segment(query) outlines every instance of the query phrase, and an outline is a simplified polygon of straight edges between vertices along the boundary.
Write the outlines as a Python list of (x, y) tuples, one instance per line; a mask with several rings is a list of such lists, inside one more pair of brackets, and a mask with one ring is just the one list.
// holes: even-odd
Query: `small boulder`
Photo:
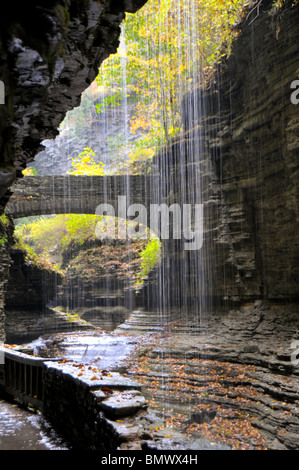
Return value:
[(145, 397), (137, 390), (128, 390), (124, 391), (116, 392), (114, 394), (102, 401), (100, 405), (103, 411), (114, 418), (122, 417), (127, 416), (134, 414), (140, 410), (147, 408)]

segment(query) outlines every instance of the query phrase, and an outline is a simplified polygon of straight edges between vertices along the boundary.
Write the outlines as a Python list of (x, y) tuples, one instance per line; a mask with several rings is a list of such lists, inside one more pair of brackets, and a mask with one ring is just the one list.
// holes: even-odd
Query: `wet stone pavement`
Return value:
[(0, 450), (68, 450), (65, 444), (53, 430), (44, 418), (40, 415), (22, 408), (15, 404), (0, 400)]

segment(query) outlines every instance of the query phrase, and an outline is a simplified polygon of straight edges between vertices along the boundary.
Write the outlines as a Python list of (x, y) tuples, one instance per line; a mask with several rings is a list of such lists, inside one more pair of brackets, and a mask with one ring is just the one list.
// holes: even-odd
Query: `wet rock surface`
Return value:
[[(113, 437), (114, 445), (121, 450), (175, 450), (226, 449), (257, 450), (261, 449), (282, 450), (297, 450), (299, 446), (298, 436), (299, 422), (298, 402), (299, 398), (299, 378), (298, 365), (292, 362), (292, 340), (298, 337), (298, 317), (296, 305), (270, 305), (257, 302), (225, 314), (208, 315), (201, 323), (188, 324), (181, 319), (166, 326), (159, 325), (161, 319), (157, 313), (155, 321), (153, 312), (138, 312), (126, 321), (126, 328), (121, 326), (112, 333), (93, 331), (55, 334), (30, 344), (43, 357), (48, 350), (49, 357), (61, 358), (57, 362), (48, 364), (54, 383), (60, 374), (70, 375), (81, 391), (65, 415), (65, 419), (72, 421), (79, 403), (96, 403), (101, 416)], [(61, 399), (61, 406), (65, 406), (73, 400), (72, 392)], [(86, 398), (86, 389), (90, 390), (90, 399)], [(74, 437), (80, 441), (81, 432)], [(290, 322), (284, 322), (286, 314)]]
[[(262, 12), (253, 22), (244, 20), (240, 26), (240, 34), (234, 42), (231, 55), (219, 65), (209, 85), (196, 88), (185, 96), (182, 105), (183, 120), (185, 124), (185, 133), (175, 139), (154, 157), (154, 162), (165, 184), (160, 187), (167, 203), (193, 203), (198, 200), (203, 206), (203, 244), (198, 257), (184, 253), (180, 242), (170, 241), (165, 246), (166, 260), (160, 275), (165, 275), (165, 285), (169, 292), (169, 301), (174, 308), (190, 301), (190, 311), (203, 301), (199, 293), (202, 289), (208, 303), (212, 298), (229, 305), (262, 299), (298, 302), (298, 209), (299, 205), (298, 184), (298, 158), (299, 134), (298, 107), (291, 103), (291, 84), (298, 75), (298, 32), (299, 6), (288, 0), (277, 13), (272, 8), (273, 2), (265, 0), (259, 3)], [(198, 286), (194, 277), (201, 280)]]
[(112, 415), (113, 417), (118, 418), (122, 416), (127, 416), (131, 414), (135, 414), (137, 412), (141, 409), (145, 409), (147, 406), (145, 398), (140, 392), (136, 391), (127, 391), (123, 392), (113, 393), (109, 398), (105, 398), (101, 403), (101, 407), (108, 415)]
[[(208, 448), (216, 450), (225, 448), (217, 439), (208, 440), (193, 438), (192, 434), (187, 437), (178, 429), (166, 425), (163, 415), (154, 409), (148, 408), (148, 392), (133, 375), (126, 375), (127, 366), (126, 361), (140, 344), (147, 344), (155, 341), (151, 332), (131, 336), (123, 333), (108, 333), (96, 331), (87, 332), (63, 333), (39, 339), (29, 344), (33, 351), (44, 357), (56, 357), (57, 361), (47, 363), (48, 372), (58, 387), (54, 397), (60, 396), (60, 409), (65, 408), (66, 416), (74, 424), (70, 424), (64, 420), (60, 424), (62, 430), (76, 428), (78, 416), (75, 411), (78, 404), (84, 399), (80, 407), (80, 414), (85, 407), (91, 415), (98, 409), (100, 413), (99, 418), (100, 426), (104, 427), (112, 440), (112, 445), (118, 446), (118, 450), (139, 450), (164, 448), (170, 450), (178, 448), (199, 450)], [(59, 382), (62, 376), (69, 377), (63, 397), (59, 395), (62, 390)], [(81, 432), (75, 431), (74, 441), (81, 445), (85, 437)], [(77, 384), (74, 399), (74, 388), (70, 396), (67, 392), (70, 383)], [(49, 403), (47, 412), (48, 416), (55, 415), (55, 409)], [(89, 448), (93, 444), (85, 442), (84, 449)], [(55, 422), (59, 424), (60, 413), (55, 417)], [(103, 432), (99, 429), (97, 433), (103, 438)], [(86, 395), (88, 389), (91, 393)], [(122, 349), (122, 355), (118, 352)]]
[(94, 327), (92, 325), (79, 318), (57, 310), (43, 307), (45, 308), (34, 310), (24, 310), (20, 309), (16, 310), (6, 310), (5, 315), (5, 330), (6, 342), (9, 344), (18, 344), (34, 340), (43, 335), (50, 334), (54, 334), (58, 331), (62, 332), (63, 331), (67, 332), (86, 329), (90, 330)]
[(56, 271), (48, 267), (40, 265), (26, 259), (26, 254), (23, 250), (13, 246), (10, 250), (10, 255), (12, 262), (6, 288), (5, 303), (7, 310), (16, 310), (20, 309), (24, 311), (27, 309), (32, 311), (40, 309), (41, 310), (52, 300), (56, 297), (56, 291), (58, 286), (62, 281), (61, 275)]
[[(128, 372), (142, 383), (150, 406), (164, 414), (166, 426), (186, 434), (188, 438), (203, 437), (222, 443), (236, 449), (277, 449), (293, 450), (299, 448), (298, 432), (299, 428), (299, 371), (297, 362), (292, 359), (294, 338), (298, 338), (298, 329), (299, 321), (297, 305), (270, 305), (257, 302), (223, 315), (210, 315), (200, 324), (189, 324), (181, 320), (170, 324), (168, 331), (152, 333), (152, 339), (144, 342), (136, 351), (131, 360), (127, 362)], [(142, 324), (147, 312), (126, 322), (126, 327), (118, 330), (137, 335), (142, 331)], [(151, 327), (147, 324), (148, 332)]]
[(142, 450), (147, 450), (152, 451), (159, 450), (157, 451), (170, 450), (179, 450), (183, 451), (198, 450), (223, 450), (231, 450), (231, 448), (227, 446), (214, 443), (212, 443), (204, 439), (196, 439), (192, 441), (187, 439), (178, 440), (172, 439), (162, 439), (158, 441), (149, 441), (145, 442), (142, 446)]
[[(146, 399), (140, 391), (142, 386), (135, 381), (118, 373), (68, 361), (62, 361), (46, 363), (44, 409), (45, 416), (69, 443), (71, 447), (77, 450), (142, 450), (142, 445), (146, 446), (148, 440), (152, 441), (150, 445), (152, 449), (162, 447), (170, 450), (180, 445), (196, 449), (204, 449), (208, 444), (189, 438), (188, 443), (182, 433), (168, 429), (165, 425), (162, 417), (147, 408)], [(223, 448), (216, 441), (209, 445), (213, 448)], [(55, 406), (53, 401), (55, 396)]]

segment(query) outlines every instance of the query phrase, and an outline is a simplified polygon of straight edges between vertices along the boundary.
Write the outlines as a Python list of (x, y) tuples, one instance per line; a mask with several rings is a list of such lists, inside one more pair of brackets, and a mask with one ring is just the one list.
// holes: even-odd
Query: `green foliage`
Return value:
[[(48, 217), (42, 217), (27, 224), (17, 225), (15, 234), (17, 241), (16, 246), (26, 251), (26, 260), (47, 268), (52, 267), (61, 272), (63, 250), (72, 250), (77, 253), (76, 248), (87, 242), (95, 242), (97, 238), (96, 229), (98, 222), (109, 218), (92, 215), (65, 214)], [(76, 261), (72, 266), (83, 273), (90, 273), (91, 277), (95, 276), (96, 270), (92, 267), (93, 263), (107, 267), (110, 261), (115, 264), (122, 257), (126, 258), (128, 250), (133, 253), (138, 262), (134, 269), (140, 268), (136, 278), (136, 286), (140, 287), (151, 269), (156, 265), (160, 258), (161, 252), (161, 243), (157, 237), (146, 240), (132, 240), (113, 245), (107, 250), (105, 259), (99, 260), (99, 252), (93, 253), (91, 248), (86, 256), (84, 251), (77, 256)], [(125, 239), (126, 227), (133, 222), (118, 219), (115, 226), (121, 236)], [(127, 262), (119, 266), (123, 270), (126, 265), (128, 277), (132, 276), (129, 272)], [(114, 251), (117, 255), (114, 261)]]
[(128, 143), (122, 133), (116, 137), (107, 139), (110, 149), (117, 151), (118, 157), (112, 161), (110, 173), (115, 174), (146, 174), (150, 169), (151, 160), (155, 154), (153, 146), (155, 141), (153, 140), (151, 132), (149, 134), (133, 142)]
[(29, 217), (25, 217), (18, 219), (17, 218), (16, 226), (19, 230), (22, 225), (26, 225), (30, 223), (39, 219), (40, 219), (40, 216), (27, 216)]
[(158, 264), (161, 258), (161, 250), (162, 244), (158, 237), (152, 236), (147, 244), (145, 248), (141, 253), (140, 257), (141, 259), (141, 263), (140, 270), (137, 276), (136, 284), (136, 288), (140, 288), (144, 281), (147, 277), (150, 271), (155, 268)]
[(10, 221), (8, 217), (3, 213), (0, 217), (0, 222), (3, 228), (5, 229), (10, 225)]
[(97, 84), (102, 87), (108, 87), (114, 91), (116, 97), (125, 94), (135, 96), (136, 102), (135, 116), (130, 120), (130, 129), (132, 133), (140, 132), (155, 135), (155, 142), (148, 140), (148, 149), (152, 149), (151, 154), (162, 143), (167, 141), (181, 130), (180, 105), (183, 96), (193, 85), (205, 79), (210, 73), (215, 63), (230, 52), (233, 39), (237, 33), (236, 25), (242, 16), (244, 6), (248, 4), (248, 0), (159, 0), (161, 1), (149, 0), (143, 8), (133, 15), (128, 14), (123, 25), (122, 40), (117, 54), (110, 56), (101, 66), (97, 79)]
[(8, 241), (8, 233), (11, 222), (9, 218), (3, 213), (0, 217), (0, 246), (5, 246), (5, 245)]
[(63, 247), (67, 246), (75, 241), (77, 244), (82, 245), (85, 241), (89, 240), (93, 240), (95, 237), (95, 232), (96, 224), (103, 218), (98, 216), (92, 215), (71, 214), (66, 216), (64, 221), (65, 223), (65, 228), (66, 232), (61, 241)]
[(75, 241), (77, 245), (82, 245), (83, 242), (94, 237), (95, 226), (100, 218), (98, 216), (92, 215), (62, 214), (51, 217), (45, 217), (39, 218), (29, 224), (17, 225), (15, 233), (19, 240), (25, 245), (34, 250), (37, 255), (42, 255), (48, 257), (57, 249), (65, 248), (69, 244)]
[(95, 82), (82, 94), (80, 106), (68, 113), (60, 128), (61, 132), (67, 131), (78, 143), (93, 122), (105, 118), (106, 111), (112, 112), (109, 119), (118, 107), (129, 105), (129, 123), (124, 125), (126, 136), (125, 143), (120, 132), (115, 137), (116, 147), (112, 139), (107, 139), (108, 153), (119, 155), (105, 168), (94, 160), (90, 152), (89, 161), (82, 165), (79, 160), (87, 157), (81, 154), (73, 163), (71, 174), (86, 174), (121, 173), (140, 174), (148, 171), (152, 157), (160, 146), (182, 131), (180, 112), (180, 104), (185, 93), (195, 85), (210, 77), (216, 62), (229, 53), (233, 39), (237, 34), (237, 23), (241, 19), (244, 6), (249, 4), (249, 0), (159, 0), (148, 0), (145, 6), (135, 14), (127, 14), (122, 26), (121, 42), (117, 54), (110, 55), (101, 66)]
[(53, 265), (53, 264), (49, 258), (43, 254), (37, 254), (34, 249), (28, 244), (23, 241), (22, 238), (17, 235), (15, 237), (15, 248), (21, 249), (25, 254), (25, 261), (29, 264), (35, 265), (41, 269), (43, 269), (51, 271), (55, 270), (61, 274), (63, 274), (61, 270), (57, 266)]
[(38, 175), (38, 173), (35, 167), (31, 166), (32, 167), (27, 167), (27, 168), (22, 171), (24, 172), (22, 172), (24, 176), (34, 176)]
[(97, 113), (100, 114), (106, 111), (109, 107), (114, 106), (119, 106), (121, 105), (121, 101), (124, 97), (124, 94), (120, 92), (116, 92), (116, 93), (102, 98), (101, 103), (98, 103), (95, 105)]

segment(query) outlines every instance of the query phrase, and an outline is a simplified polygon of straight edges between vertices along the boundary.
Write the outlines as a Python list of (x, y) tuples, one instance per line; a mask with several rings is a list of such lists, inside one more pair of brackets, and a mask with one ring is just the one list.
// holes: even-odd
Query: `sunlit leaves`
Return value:
[(82, 153), (76, 158), (72, 160), (72, 166), (69, 173), (73, 175), (105, 175), (104, 164), (102, 163), (96, 163), (94, 160), (95, 154), (91, 148), (86, 147)]
[(101, 102), (95, 105), (98, 114), (100, 114), (106, 111), (109, 107), (110, 106), (121, 106), (121, 99), (125, 98), (124, 97), (123, 94), (122, 94), (118, 92), (109, 96), (109, 95), (102, 98)]
[[(48, 269), (56, 269), (63, 274), (63, 252), (74, 252), (74, 258), (69, 261), (71, 267), (75, 274), (88, 281), (97, 279), (99, 275), (104, 273), (109, 277), (129, 279), (133, 288), (140, 288), (146, 276), (158, 264), (161, 254), (161, 245), (159, 239), (152, 234), (152, 238), (142, 240), (137, 238), (130, 240), (130, 243), (107, 243), (103, 242), (103, 246), (98, 246), (97, 224), (111, 218), (115, 227), (115, 240), (119, 237), (125, 240), (129, 229), (137, 223), (121, 219), (85, 214), (62, 214), (57, 216), (42, 217), (31, 222), (16, 226), (15, 236), (18, 241), (17, 246), (26, 252), (28, 260)], [(84, 244), (89, 244), (91, 248), (86, 248), (77, 253)]]
[(149, 241), (145, 248), (141, 253), (140, 257), (141, 259), (141, 263), (140, 270), (137, 276), (136, 287), (140, 286), (149, 273), (153, 268), (157, 266), (161, 258), (161, 243), (158, 237), (152, 237)]
[[(209, 69), (225, 54), (229, 53), (232, 40), (235, 35), (234, 26), (241, 17), (243, 6), (247, 4), (246, 0), (162, 0), (158, 2), (150, 0), (137, 14), (132, 15), (128, 14), (123, 27), (122, 39), (118, 54), (110, 56), (101, 67), (97, 79), (98, 85), (107, 86), (118, 92), (126, 88), (129, 93), (135, 93), (138, 103), (135, 116), (131, 119), (130, 128), (133, 133), (137, 130), (143, 130), (145, 135), (151, 132), (153, 123), (158, 123), (158, 128), (155, 134), (155, 145), (157, 146), (181, 130), (180, 103), (185, 93), (194, 84), (201, 81)], [(151, 141), (151, 148), (155, 148)]]
[(51, 217), (42, 217), (26, 224), (16, 226), (15, 235), (18, 240), (21, 247), (26, 250), (31, 257), (35, 258), (40, 257), (53, 263), (59, 264), (61, 260), (61, 253), (63, 248), (74, 241), (79, 245), (85, 241), (94, 237), (95, 227), (100, 217), (93, 215), (62, 214)]
[(22, 171), (22, 174), (25, 176), (34, 176), (38, 175), (38, 173), (35, 167), (31, 166), (32, 167), (28, 167)]

